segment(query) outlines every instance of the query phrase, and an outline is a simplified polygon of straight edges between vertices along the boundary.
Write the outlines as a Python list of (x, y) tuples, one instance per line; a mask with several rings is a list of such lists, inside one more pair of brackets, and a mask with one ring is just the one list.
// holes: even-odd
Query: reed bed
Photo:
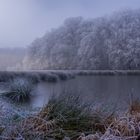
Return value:
[[(60, 96), (56, 97), (53, 96), (49, 101), (47, 105), (42, 108), (39, 112), (27, 115), (22, 115), (22, 113), (18, 113), (14, 110), (15, 114), (14, 115), (18, 114), (18, 117), (12, 117), (11, 120), (12, 123), (10, 123), (7, 125), (1, 124), (0, 131), (0, 138), (3, 140), (7, 139), (10, 140), (68, 140), (139, 140), (140, 136), (140, 100), (133, 100), (129, 106), (128, 110), (121, 115), (119, 114), (115, 114), (111, 112), (110, 113), (106, 113), (101, 110), (97, 110), (87, 103), (83, 102), (80, 96), (76, 96), (72, 94), (67, 95), (61, 94)], [(4, 115), (0, 115), (1, 118)]]
[(75, 71), (72, 72), (75, 72), (76, 75), (82, 76), (86, 76), (90, 75), (88, 76), (95, 75), (107, 75), (114, 76), (118, 75), (119, 77), (119, 75), (124, 76), (122, 75), (126, 76), (124, 75), (130, 75), (128, 76), (133, 75), (140, 75), (140, 70), (79, 70)]
[(1, 71), (0, 74), (0, 82), (7, 82), (15, 79), (16, 78), (25, 78), (33, 83), (44, 82), (54, 82), (66, 80), (71, 79), (75, 77), (75, 74), (70, 72), (58, 71), (24, 71), (26, 72), (20, 71)]
[(43, 70), (41, 71), (0, 71), (0, 82), (7, 82), (12, 80), (16, 78), (25, 78), (33, 83), (44, 82), (54, 82), (66, 80), (72, 79), (76, 77), (77, 76), (84, 76), (101, 75), (113, 75), (111, 76), (120, 75), (138, 75), (139, 77), (140, 73), (140, 70), (51, 70), (47, 71)]

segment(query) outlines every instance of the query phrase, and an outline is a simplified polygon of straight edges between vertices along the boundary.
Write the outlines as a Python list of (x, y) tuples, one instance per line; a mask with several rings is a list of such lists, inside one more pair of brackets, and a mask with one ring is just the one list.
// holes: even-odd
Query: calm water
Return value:
[(123, 109), (123, 108), (127, 106), (129, 102), (132, 95), (134, 96), (132, 97), (139, 98), (140, 96), (140, 76), (101, 76), (97, 75), (99, 76), (79, 76), (75, 79), (72, 79), (67, 81), (55, 83), (39, 83), (35, 88), (33, 92), (34, 96), (35, 95), (32, 99), (30, 103), (31, 106), (36, 107), (40, 107), (46, 104), (51, 96), (55, 96), (66, 91), (70, 94), (72, 93), (76, 94), (80, 94), (83, 98), (84, 100), (89, 102), (102, 104), (106, 104), (114, 106), (118, 106)]

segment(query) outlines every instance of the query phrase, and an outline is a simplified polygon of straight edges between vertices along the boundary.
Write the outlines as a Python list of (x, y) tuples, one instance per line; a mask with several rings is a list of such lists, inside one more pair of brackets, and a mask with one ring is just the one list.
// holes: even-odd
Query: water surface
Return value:
[(106, 104), (110, 105), (124, 109), (128, 104), (133, 95), (134, 98), (139, 98), (140, 96), (140, 76), (131, 76), (126, 75), (118, 76), (95, 75), (93, 76), (78, 76), (74, 79), (73, 79), (66, 81), (55, 83), (40, 83), (35, 87), (34, 92), (33, 90), (35, 96), (31, 99), (30, 105), (34, 107), (40, 107), (46, 104), (51, 96), (55, 96), (68, 90), (68, 94), (80, 94), (85, 101), (93, 103)]

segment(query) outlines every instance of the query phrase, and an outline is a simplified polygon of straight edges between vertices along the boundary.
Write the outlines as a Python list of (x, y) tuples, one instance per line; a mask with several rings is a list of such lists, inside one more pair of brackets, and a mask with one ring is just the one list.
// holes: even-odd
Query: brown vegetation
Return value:
[[(18, 139), (23, 140), (33, 140), (31, 139), (38, 140), (49, 140), (47, 139), (56, 140), (138, 140), (140, 132), (140, 102), (137, 100), (132, 102), (127, 112), (121, 117), (112, 113), (107, 116), (102, 113), (95, 110), (90, 109), (89, 105), (82, 104), (79, 97), (68, 96), (70, 97), (63, 97), (50, 100), (47, 106), (42, 109), (38, 114), (29, 116), (29, 117), (22, 119), (13, 125), (11, 130), (5, 135), (1, 134), (1, 138), (9, 139), (14, 140)], [(7, 128), (3, 128), (2, 131), (6, 131)]]

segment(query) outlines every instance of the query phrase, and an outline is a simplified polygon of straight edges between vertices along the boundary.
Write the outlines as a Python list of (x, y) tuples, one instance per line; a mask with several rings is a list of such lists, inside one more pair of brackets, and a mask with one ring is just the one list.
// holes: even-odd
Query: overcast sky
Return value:
[(135, 9), (140, 8), (140, 0), (0, 0), (0, 47), (25, 47), (29, 45), (35, 38), (43, 36), (44, 34), (52, 28), (56, 28), (57, 27), (63, 23), (64, 19), (71, 17), (82, 16), (86, 18), (92, 18), (105, 15), (107, 14), (111, 14), (113, 11), (117, 11), (123, 9), (129, 9), (127, 8)]

